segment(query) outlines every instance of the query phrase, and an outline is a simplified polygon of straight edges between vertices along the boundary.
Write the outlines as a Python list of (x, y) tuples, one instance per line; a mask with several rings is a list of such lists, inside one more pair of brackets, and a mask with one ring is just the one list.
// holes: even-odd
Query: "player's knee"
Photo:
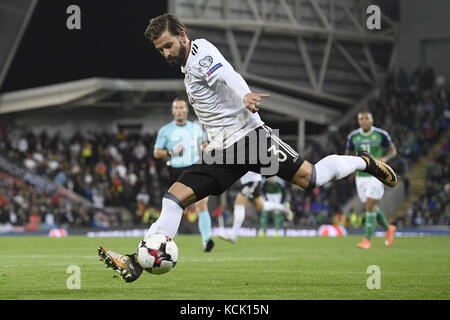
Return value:
[(169, 189), (168, 192), (174, 196), (182, 203), (184, 207), (186, 207), (196, 202), (196, 196), (193, 190), (189, 187), (179, 182), (175, 182)]
[(236, 196), (236, 198), (234, 204), (235, 205), (243, 205), (245, 206), (247, 202), (247, 197), (240, 193)]
[(262, 197), (263, 196), (260, 196), (258, 197), (253, 201), (256, 208), (258, 212), (262, 212), (264, 209), (264, 201)]
[(376, 205), (377, 200), (369, 198), (367, 198), (366, 203), (366, 210), (371, 212), (375, 211)]

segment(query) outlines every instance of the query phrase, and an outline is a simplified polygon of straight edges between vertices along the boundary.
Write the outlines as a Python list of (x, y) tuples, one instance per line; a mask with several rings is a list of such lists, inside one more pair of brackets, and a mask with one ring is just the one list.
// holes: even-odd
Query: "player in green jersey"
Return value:
[[(265, 200), (276, 203), (284, 203), (285, 201), (284, 181), (280, 178), (276, 176), (272, 176), (274, 177), (267, 178), (263, 185), (263, 192)], [(288, 221), (293, 221), (293, 212), (290, 210), (284, 211), (276, 210), (272, 210), (273, 214), (274, 227), (275, 231), (275, 236), (279, 236), (279, 230), (283, 221), (286, 217)], [(270, 211), (268, 210), (263, 210), (261, 213), (260, 222), (261, 226), (260, 231), (260, 236), (265, 236), (266, 234)], [(289, 205), (286, 201), (286, 206), (290, 207)]]
[[(395, 230), (395, 225), (389, 225), (383, 213), (377, 205), (377, 201), (382, 199), (384, 191), (384, 185), (378, 180), (365, 172), (357, 171), (355, 180), (358, 194), (361, 202), (365, 204), (366, 213), (365, 226), (365, 236), (362, 242), (357, 244), (358, 248), (367, 249), (371, 247), (371, 239), (374, 233), (377, 222), (381, 225), (386, 232), (386, 246), (389, 247), (393, 244), (393, 237)], [(366, 111), (358, 113), (358, 121), (360, 128), (353, 131), (348, 135), (346, 150), (347, 155), (356, 153), (362, 150), (369, 152), (375, 158), (385, 163), (395, 157), (397, 153), (396, 148), (389, 135), (386, 131), (373, 126), (373, 118), (371, 112)], [(383, 149), (387, 148), (387, 152), (383, 157)]]

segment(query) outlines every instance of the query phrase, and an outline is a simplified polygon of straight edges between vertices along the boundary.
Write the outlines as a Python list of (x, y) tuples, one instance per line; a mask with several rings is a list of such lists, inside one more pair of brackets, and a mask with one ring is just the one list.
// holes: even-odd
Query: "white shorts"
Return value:
[(283, 202), (281, 201), (283, 196), (281, 193), (266, 193), (265, 196), (267, 199), (267, 201), (278, 203), (279, 203)]
[(383, 196), (384, 192), (384, 184), (374, 177), (370, 176), (371, 177), (362, 177), (356, 176), (355, 180), (356, 184), (357, 193), (362, 203), (365, 203), (367, 198), (375, 199), (377, 200), (381, 200)]

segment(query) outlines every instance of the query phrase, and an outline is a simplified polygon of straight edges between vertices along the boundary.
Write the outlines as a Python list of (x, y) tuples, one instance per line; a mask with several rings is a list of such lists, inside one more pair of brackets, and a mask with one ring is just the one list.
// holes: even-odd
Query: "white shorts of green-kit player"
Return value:
[(369, 198), (377, 200), (381, 200), (383, 196), (384, 192), (384, 187), (383, 183), (376, 178), (372, 176), (363, 177), (359, 176), (356, 176), (355, 180), (357, 192), (358, 196), (362, 203), (366, 202), (367, 198)]

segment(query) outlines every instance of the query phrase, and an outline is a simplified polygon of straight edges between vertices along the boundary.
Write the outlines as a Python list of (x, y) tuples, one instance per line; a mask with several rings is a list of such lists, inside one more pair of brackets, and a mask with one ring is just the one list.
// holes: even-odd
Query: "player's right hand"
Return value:
[(247, 93), (244, 97), (243, 101), (247, 108), (253, 113), (254, 113), (260, 110), (259, 109), (258, 107), (261, 103), (260, 101), (264, 98), (269, 97), (269, 94), (251, 93)]

